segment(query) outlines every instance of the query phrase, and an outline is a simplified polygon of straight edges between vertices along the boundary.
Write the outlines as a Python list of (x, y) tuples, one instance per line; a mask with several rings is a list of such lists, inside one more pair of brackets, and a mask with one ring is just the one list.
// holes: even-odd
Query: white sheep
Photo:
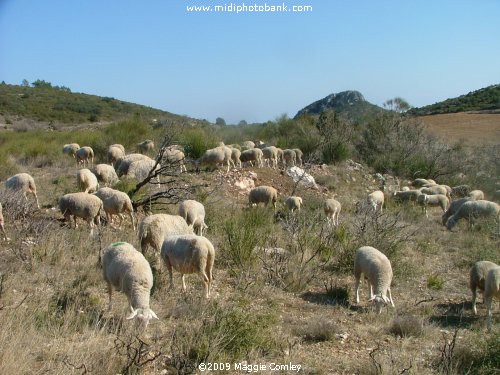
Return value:
[(7, 236), (6, 232), (5, 231), (4, 223), (5, 223), (4, 219), (3, 214), (2, 204), (0, 202), (0, 230), (1, 230), (5, 241), (9, 241), (10, 240)]
[(367, 200), (368, 205), (372, 207), (375, 212), (380, 208), (380, 212), (383, 212), (383, 208), (385, 197), (383, 192), (379, 190), (373, 192), (368, 195)]
[(296, 154), (294, 150), (290, 149), (287, 149), (283, 150), (283, 163), (285, 167), (290, 164), (292, 165), (290, 166), (295, 166), (296, 162)]
[[(356, 281), (355, 283), (356, 303), (359, 303), (359, 287), (362, 274), (364, 274), (368, 282), (370, 295), (370, 301), (374, 301), (376, 307), (379, 313), (381, 313), (382, 307), (389, 303), (394, 307), (394, 303), (392, 297), (390, 287), (393, 275), (390, 261), (385, 255), (375, 248), (368, 246), (363, 246), (358, 249), (355, 254), (354, 273)], [(372, 290), (374, 286), (375, 291)]]
[(104, 186), (112, 186), (118, 181), (118, 177), (114, 168), (112, 165), (104, 164), (98, 164), (94, 167), (93, 172), (98, 180), (104, 184)]
[(180, 166), (180, 173), (184, 172), (188, 172), (187, 171), (184, 161), (185, 159), (185, 155), (182, 150), (177, 147), (181, 147), (177, 145), (174, 145), (167, 147), (164, 154), (164, 158), (167, 164), (179, 164)]
[(113, 145), (109, 146), (107, 153), (107, 157), (108, 163), (112, 165), (119, 159), (125, 156), (125, 152), (123, 146), (116, 144), (117, 145)]
[(336, 226), (339, 224), (339, 217), (341, 210), (341, 203), (335, 199), (334, 198), (330, 198), (325, 201), (324, 206), (324, 212), (326, 216), (328, 223), (333, 225)]
[(159, 319), (150, 306), (150, 293), (153, 286), (153, 275), (150, 265), (144, 256), (134, 248), (131, 244), (124, 242), (116, 242), (107, 247), (104, 252), (102, 257), (103, 277), (107, 284), (109, 300), (108, 309), (111, 310), (112, 306), (112, 299), (113, 287), (117, 290), (123, 292), (127, 298), (130, 312), (126, 319), (130, 319), (137, 318), (141, 328), (146, 329), (151, 319)]
[(186, 291), (185, 274), (198, 273), (201, 277), (205, 290), (206, 299), (210, 297), (210, 290), (213, 278), (213, 266), (215, 258), (215, 251), (213, 245), (207, 238), (191, 234), (184, 235), (174, 235), (166, 238), (162, 245), (161, 252), (161, 256), (164, 261), (170, 276), (170, 287), (173, 288), (173, 269), (181, 273), (183, 291)]
[(251, 141), (244, 141), (246, 142), (242, 142), (241, 145), (242, 150), (245, 150), (255, 148), (255, 143)]
[(245, 150), (241, 152), (240, 159), (242, 163), (246, 162), (253, 166), (253, 162), (257, 163), (256, 164), (256, 167), (263, 167), (263, 162), (262, 160), (263, 156), (263, 151), (257, 148), (253, 148), (251, 149)]
[(280, 165), (280, 162), (283, 166), (284, 164), (284, 153), (283, 149), (277, 147), (277, 164)]
[(145, 140), (142, 142), (137, 144), (136, 147), (138, 152), (142, 154), (149, 153), (147, 152), (153, 151), (155, 146), (153, 141), (151, 140)]
[(442, 216), (442, 225), (446, 225), (448, 218), (455, 214), (458, 210), (463, 204), (472, 199), (469, 197), (464, 197), (466, 198), (462, 198), (452, 201), (449, 206), (445, 213)]
[(419, 196), (423, 193), (419, 190), (403, 190), (401, 191), (397, 191), (393, 193), (393, 197), (395, 200), (402, 201), (416, 201)]
[(61, 212), (64, 216), (67, 222), (68, 220), (71, 228), (71, 216), (73, 216), (75, 227), (77, 229), (77, 217), (83, 218), (88, 224), (90, 228), (90, 235), (93, 234), (94, 223), (98, 226), (100, 225), (100, 213), (103, 208), (103, 202), (96, 196), (82, 192), (70, 193), (65, 195), (59, 199), (59, 207)]
[(450, 194), (447, 186), (441, 185), (431, 185), (433, 186), (429, 186), (421, 188), (420, 189), (420, 190), (422, 194), (431, 195), (436, 195), (440, 194), (448, 196)]
[(487, 310), (487, 328), (490, 332), (492, 328), (493, 314), (493, 298), (500, 299), (500, 266), (496, 266), (488, 271), (485, 281), (484, 299)]
[(205, 166), (209, 166), (215, 168), (220, 165), (227, 165), (227, 172), (229, 172), (230, 166), (230, 160), (226, 158), (226, 154), (224, 149), (217, 147), (217, 148), (206, 150), (204, 154), (196, 161), (197, 168)]
[(123, 153), (125, 156), (125, 149), (123, 145), (121, 144), (113, 144), (108, 147), (115, 147), (120, 149)]
[(299, 211), (300, 211), (303, 201), (301, 197), (295, 196), (290, 196), (286, 198), (284, 202), (287, 208), (292, 212), (297, 209)]
[(483, 303), (485, 302), (484, 295), (485, 285), (485, 281), (488, 271), (493, 268), (499, 266), (493, 262), (487, 261), (477, 261), (471, 268), (469, 274), (469, 283), (470, 289), (472, 293), (472, 308), (475, 316), (477, 313), (476, 303), (477, 295), (477, 288), (483, 295)]
[(80, 148), (75, 152), (76, 162), (77, 160), (77, 165), (81, 164), (85, 167), (87, 165), (93, 165), (94, 157), (94, 152), (92, 148), (87, 146), (85, 146)]
[(468, 195), (472, 200), (484, 200), (484, 192), (480, 190), (472, 190), (474, 191), (470, 191)]
[(194, 200), (185, 200), (179, 204), (178, 215), (182, 217), (186, 222), (190, 226), (192, 226), (194, 231), (197, 235), (202, 236), (203, 234), (203, 230), (209, 228), (205, 223), (205, 209), (202, 203), (198, 202)]
[(251, 190), (249, 194), (249, 206), (256, 205), (259, 203), (264, 203), (266, 207), (271, 202), (273, 205), (274, 209), (276, 209), (276, 204), (278, 197), (278, 191), (274, 188), (270, 186), (260, 186)]
[(124, 218), (123, 213), (127, 213), (130, 218), (134, 232), (135, 230), (135, 223), (132, 203), (130, 197), (126, 193), (106, 187), (102, 187), (94, 195), (101, 199), (103, 203), (103, 208), (106, 214), (107, 220), (111, 225), (113, 221), (113, 215), (118, 215), (120, 219), (119, 225), (117, 226), (121, 227)]
[(452, 187), (452, 190), (451, 195), (454, 197), (467, 197), (471, 191), (471, 187), (468, 185), (460, 185)]
[(74, 159), (76, 151), (81, 147), (76, 143), (73, 143), (69, 144), (65, 144), (63, 147), (63, 153), (66, 154), (71, 155)]
[(432, 180), (420, 178), (416, 178), (412, 183), (412, 187), (413, 186), (418, 188), (423, 187), (426, 185), (431, 186), (429, 185), (433, 185), (436, 183)]
[(278, 164), (278, 153), (277, 148), (273, 146), (269, 146), (262, 149), (263, 155), (263, 161), (265, 161), (268, 167), (271, 167), (276, 169)]
[[(241, 169), (242, 167), (242, 163), (240, 159), (241, 155), (241, 150), (235, 147), (231, 147), (231, 152), (232, 150), (231, 157), (232, 161), (234, 165)], [(238, 146), (240, 145), (235, 145)]]
[(470, 228), (474, 223), (475, 219), (479, 217), (491, 217), (495, 218), (498, 223), (500, 212), (500, 207), (497, 203), (489, 201), (483, 200), (471, 200), (462, 204), (456, 213), (450, 217), (447, 221), (446, 225), (448, 230), (450, 230), (457, 224), (460, 219), (464, 219), (468, 220)]
[(407, 186), (403, 186), (401, 189), (401, 191), (410, 191), (411, 189)]
[(127, 174), (130, 166), (133, 162), (140, 160), (152, 160), (152, 159), (145, 155), (139, 154), (130, 154), (118, 159), (114, 164), (114, 167), (116, 171), (118, 177), (120, 177)]
[[(156, 162), (155, 160), (149, 158), (135, 161), (131, 163), (128, 169), (126, 176), (132, 178), (136, 179), (138, 181), (142, 181), (147, 178), (149, 174), (155, 166)], [(155, 167), (155, 171), (161, 168), (159, 164)], [(156, 176), (157, 183), (159, 183), (159, 176), (160, 175)]]
[(299, 166), (302, 166), (303, 162), (302, 160), (303, 156), (303, 152), (299, 149), (297, 148), (293, 148), (295, 149), (291, 149), (295, 152), (296, 156), (296, 160)]
[(232, 149), (229, 147), (225, 145), (224, 145), (217, 147), (223, 150), (225, 157), (224, 164), (228, 163), (228, 165), (232, 165), (234, 169), (235, 168), (235, 164), (233, 160), (232, 159)]
[(79, 190), (86, 192), (84, 193), (94, 192), (99, 189), (99, 184), (96, 176), (88, 169), (84, 168), (77, 171), (76, 176), (77, 185)]
[(5, 183), (5, 187), (10, 190), (18, 192), (22, 192), (27, 201), (27, 193), (31, 193), (35, 198), (37, 208), (40, 208), (39, 205), (36, 186), (34, 180), (32, 176), (26, 173), (19, 173), (7, 179)]
[(417, 197), (417, 203), (421, 205), (426, 217), (428, 217), (427, 206), (439, 206), (445, 213), (449, 205), (449, 200), (447, 196), (442, 194), (430, 195), (422, 194)]

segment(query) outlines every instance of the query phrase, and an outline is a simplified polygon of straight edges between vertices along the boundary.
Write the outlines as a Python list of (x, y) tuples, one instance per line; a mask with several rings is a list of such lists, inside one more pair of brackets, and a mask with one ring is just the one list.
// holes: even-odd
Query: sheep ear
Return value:
[(128, 320), (132, 319), (136, 317), (138, 313), (138, 309), (134, 309), (126, 318)]

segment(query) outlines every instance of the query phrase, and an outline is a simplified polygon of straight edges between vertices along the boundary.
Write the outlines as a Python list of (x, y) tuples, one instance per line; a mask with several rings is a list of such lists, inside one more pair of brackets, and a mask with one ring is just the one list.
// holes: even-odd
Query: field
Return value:
[(500, 143), (500, 114), (486, 113), (472, 113), (463, 112), (461, 113), (443, 114), (424, 116), (418, 118), (424, 123), (426, 128), (430, 133), (451, 143), (458, 142), (462, 142), (469, 145), (490, 144), (496, 144)]

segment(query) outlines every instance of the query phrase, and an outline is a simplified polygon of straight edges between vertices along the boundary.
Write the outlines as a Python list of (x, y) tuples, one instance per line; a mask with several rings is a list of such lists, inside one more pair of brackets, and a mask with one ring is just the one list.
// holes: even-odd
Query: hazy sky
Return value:
[(283, 1), (195, 0), (128, 1), (122, 0), (0, 0), (0, 80), (19, 85), (24, 78), (29, 80), (42, 79), (70, 87), (72, 91), (108, 96), (212, 121), (221, 116), (229, 123), (244, 119), (249, 122), (271, 120), (285, 112), (292, 118), (300, 108), (331, 93), (350, 89), (359, 90), (367, 100), (379, 105), (389, 98), (401, 96), (414, 106), (425, 105), (500, 82), (500, 0), (465, 1), (415, 0), (404, 1), (308, 0), (283, 0), (289, 9), (294, 5), (313, 6), (312, 12), (197, 12), (188, 12), (185, 7), (193, 5), (282, 5)]

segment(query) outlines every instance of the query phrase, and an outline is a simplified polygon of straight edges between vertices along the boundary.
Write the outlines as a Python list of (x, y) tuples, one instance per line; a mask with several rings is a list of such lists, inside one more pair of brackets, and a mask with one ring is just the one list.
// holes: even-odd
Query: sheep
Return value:
[(77, 165), (82, 164), (83, 166), (84, 167), (90, 163), (90, 165), (93, 165), (94, 157), (94, 152), (92, 148), (87, 146), (85, 146), (80, 148), (75, 152), (76, 162), (77, 160)]
[(339, 215), (341, 211), (341, 203), (335, 199), (334, 198), (330, 198), (325, 201), (324, 206), (324, 212), (326, 216), (328, 223), (333, 225), (336, 226), (339, 224)]
[(251, 207), (254, 203), (256, 205), (259, 203), (264, 203), (266, 207), (271, 201), (275, 210), (276, 208), (276, 204), (278, 196), (278, 191), (274, 188), (270, 186), (260, 186), (251, 190), (249, 194), (249, 204)]
[(367, 198), (367, 202), (373, 209), (375, 213), (380, 206), (380, 212), (383, 212), (383, 207), (385, 198), (383, 192), (379, 190), (378, 190), (369, 194)]
[(303, 154), (303, 153), (300, 149), (296, 148), (293, 148), (295, 149), (291, 149), (295, 152), (296, 156), (296, 161), (298, 162), (299, 166), (302, 166), (303, 162), (302, 160)]
[(99, 164), (94, 167), (93, 172), (99, 181), (103, 183), (105, 187), (106, 186), (112, 186), (118, 181), (118, 177), (115, 170), (112, 165), (104, 164)]
[(227, 164), (227, 172), (229, 172), (230, 166), (230, 161), (226, 157), (225, 151), (221, 148), (208, 149), (196, 162), (197, 168), (198, 170), (200, 166), (209, 166), (216, 167), (221, 164)]
[(242, 150), (246, 150), (250, 149), (255, 148), (255, 143), (251, 141), (244, 141), (246, 142), (242, 142), (241, 145)]
[(277, 163), (279, 166), (280, 162), (283, 166), (284, 164), (284, 151), (280, 148), (276, 148), (277, 150)]
[(114, 167), (116, 171), (118, 177), (120, 177), (127, 174), (130, 166), (133, 162), (140, 160), (152, 160), (152, 159), (145, 155), (139, 154), (130, 154), (118, 159), (114, 164)]
[(123, 153), (125, 156), (125, 149), (123, 145), (121, 144), (113, 144), (108, 147), (115, 147), (120, 149)]
[(207, 238), (198, 236), (194, 234), (186, 234), (184, 235), (175, 235), (167, 237), (162, 244), (161, 252), (161, 256), (168, 270), (170, 279), (170, 288), (173, 289), (173, 269), (181, 273), (183, 291), (186, 292), (185, 274), (198, 273), (201, 277), (204, 285), (206, 298), (210, 298), (210, 290), (213, 278), (213, 266), (215, 258), (215, 253), (214, 246)]
[(432, 185), (434, 186), (429, 186), (421, 188), (420, 189), (421, 193), (423, 194), (432, 195), (436, 195), (440, 194), (444, 195), (449, 196), (449, 192), (446, 186), (440, 185)]
[(403, 186), (401, 189), (401, 191), (410, 191), (411, 189), (407, 186)]
[(233, 168), (235, 168), (235, 164), (232, 159), (232, 150), (230, 147), (223, 145), (218, 147), (216, 147), (223, 150), (225, 156), (224, 163), (228, 163), (228, 165), (229, 167), (232, 163)]
[(83, 218), (88, 224), (90, 228), (90, 235), (93, 235), (94, 223), (98, 226), (100, 225), (100, 214), (103, 207), (103, 202), (96, 196), (82, 192), (70, 193), (63, 196), (59, 199), (59, 208), (64, 217), (67, 222), (68, 220), (71, 228), (71, 216), (73, 216), (75, 227), (77, 229), (77, 217)]
[(89, 169), (84, 168), (77, 171), (76, 176), (77, 185), (79, 190), (86, 192), (84, 193), (94, 192), (98, 190), (99, 186), (97, 178)]
[(154, 142), (151, 140), (145, 140), (142, 142), (137, 144), (136, 147), (137, 151), (142, 154), (144, 154), (154, 150)]
[(419, 196), (423, 193), (419, 190), (403, 190), (401, 191), (397, 191), (393, 193), (393, 197), (395, 200), (404, 201), (416, 201)]
[(231, 147), (231, 151), (232, 151), (231, 155), (231, 159), (234, 165), (241, 169), (242, 167), (242, 163), (240, 159), (241, 155), (241, 150), (235, 147)]
[(7, 236), (6, 231), (5, 233), (4, 221), (2, 205), (0, 202), (0, 230), (1, 230), (5, 241), (9, 241), (10, 240)]
[[(136, 179), (138, 181), (142, 181), (146, 179), (149, 175), (153, 168), (156, 166), (155, 170), (160, 169), (160, 164), (156, 165), (156, 161), (152, 159), (148, 158), (147, 159), (137, 160), (132, 162), (129, 166), (126, 176), (132, 178)], [(156, 176), (157, 183), (159, 184), (159, 176)]]
[(471, 190), (471, 187), (468, 185), (460, 185), (452, 187), (451, 196), (456, 197), (467, 197), (469, 194)]
[(446, 211), (442, 216), (442, 224), (445, 225), (449, 217), (455, 214), (458, 210), (463, 204), (472, 199), (469, 197), (464, 197), (466, 198), (461, 198), (457, 200), (451, 202)]
[(180, 166), (180, 173), (184, 172), (188, 172), (187, 171), (185, 164), (184, 165), (185, 156), (184, 152), (181, 149), (177, 148), (181, 146), (173, 145), (166, 148), (163, 157), (168, 164), (179, 164)]
[(253, 149), (246, 150), (241, 152), (240, 159), (242, 163), (247, 162), (251, 164), (253, 167), (253, 163), (255, 160), (256, 166), (256, 167), (260, 167), (263, 166), (262, 160), (263, 156), (263, 151), (257, 148), (251, 148)]
[[(359, 290), (361, 275), (364, 274), (368, 282), (370, 293), (370, 301), (374, 301), (376, 308), (380, 314), (383, 306), (390, 302), (391, 306), (394, 307), (394, 303), (392, 297), (390, 287), (393, 275), (390, 261), (385, 255), (375, 248), (368, 246), (363, 246), (358, 249), (355, 254), (354, 273), (356, 281), (355, 283), (356, 303), (359, 303)], [(375, 292), (372, 291), (375, 286)]]
[(485, 285), (485, 281), (488, 271), (493, 268), (499, 266), (493, 262), (487, 261), (477, 261), (471, 268), (469, 274), (469, 283), (470, 289), (472, 293), (472, 309), (475, 315), (477, 315), (476, 301), (477, 295), (477, 290), (478, 288), (482, 294), (483, 292), (483, 303), (485, 302), (484, 295)]
[(473, 200), (484, 200), (484, 195), (483, 191), (479, 190), (473, 190), (467, 195)]
[(202, 203), (198, 202), (194, 200), (185, 200), (179, 204), (178, 215), (184, 219), (188, 225), (193, 227), (194, 231), (197, 235), (202, 236), (203, 234), (203, 230), (208, 228), (204, 221), (205, 217), (205, 209)]
[(121, 147), (117, 147), (122, 145), (110, 145), (107, 152), (107, 157), (108, 163), (112, 165), (119, 159), (125, 156), (125, 154), (123, 146)]
[(446, 226), (449, 231), (457, 224), (459, 220), (464, 218), (469, 221), (470, 228), (474, 224), (474, 219), (480, 217), (494, 217), (498, 222), (500, 213), (500, 207), (497, 203), (484, 200), (471, 200), (462, 204), (455, 214), (450, 217), (447, 221)]
[[(268, 147), (266, 147), (262, 149), (263, 156), (263, 160), (265, 160), (268, 166), (273, 168), (276, 169), (278, 164), (278, 151), (276, 147), (272, 146)], [(270, 165), (269, 161), (271, 161), (272, 165)]]
[(31, 193), (35, 198), (36, 204), (38, 209), (40, 208), (38, 200), (37, 191), (36, 187), (35, 182), (32, 176), (26, 173), (20, 173), (13, 176), (6, 180), (5, 185), (6, 188), (18, 192), (22, 192), (27, 201), (27, 193)]
[(432, 195), (431, 195), (422, 194), (417, 197), (417, 203), (421, 205), (426, 216), (427, 218), (428, 216), (427, 207), (428, 205), (435, 206), (440, 206), (444, 213), (447, 209), (449, 205), (449, 200), (447, 196), (442, 194)]
[(76, 143), (73, 143), (69, 144), (65, 144), (63, 147), (63, 153), (66, 154), (71, 155), (74, 159), (76, 151), (81, 147)]
[(113, 215), (118, 215), (120, 219), (119, 227), (121, 227), (123, 220), (123, 213), (127, 213), (131, 219), (132, 227), (135, 233), (135, 224), (133, 212), (133, 208), (132, 203), (130, 197), (126, 193), (106, 187), (102, 187), (94, 195), (101, 199), (103, 203), (103, 208), (106, 214), (107, 219), (110, 224), (113, 222)]
[(116, 242), (107, 247), (104, 252), (102, 258), (103, 277), (107, 284), (109, 297), (108, 310), (112, 309), (112, 299), (113, 287), (117, 290), (123, 292), (126, 296), (128, 301), (130, 313), (125, 319), (130, 319), (137, 318), (141, 328), (146, 329), (151, 319), (159, 319), (150, 306), (150, 295), (153, 284), (153, 275), (150, 265), (144, 256), (134, 248), (131, 244), (124, 242)]
[(241, 151), (241, 146), (238, 144), (230, 144), (228, 147), (237, 149)]
[(284, 151), (283, 149), (283, 163), (285, 167), (289, 164), (290, 164), (293, 166), (295, 166), (296, 162), (296, 154), (294, 150), (289, 149), (285, 149)]
[(295, 196), (290, 196), (286, 198), (284, 202), (287, 208), (292, 212), (296, 209), (299, 211), (300, 211), (303, 201), (301, 197)]
[(417, 178), (412, 182), (412, 186), (416, 187), (417, 188), (423, 187), (426, 185), (430, 186), (435, 184), (435, 182), (433, 183), (430, 182), (431, 180), (421, 178)]
[(485, 304), (487, 308), (487, 328), (490, 333), (492, 328), (493, 312), (493, 298), (500, 299), (500, 266), (496, 266), (488, 271), (485, 281), (484, 300)]

